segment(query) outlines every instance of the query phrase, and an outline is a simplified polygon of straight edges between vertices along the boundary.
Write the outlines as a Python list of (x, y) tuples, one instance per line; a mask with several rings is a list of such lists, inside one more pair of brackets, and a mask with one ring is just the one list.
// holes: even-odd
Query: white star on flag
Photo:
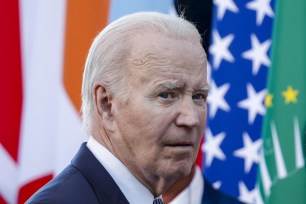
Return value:
[(209, 62), (207, 62), (207, 80), (210, 85), (211, 81), (211, 77), (212, 79), (211, 74), (211, 66)]
[(222, 20), (224, 15), (226, 11), (226, 10), (233, 11), (231, 12), (237, 13), (239, 12), (238, 8), (234, 2), (232, 1), (234, 0), (214, 0), (214, 4), (218, 7), (217, 12), (217, 18), (218, 20)]
[(238, 103), (238, 107), (249, 110), (248, 111), (248, 120), (249, 124), (252, 124), (254, 121), (257, 115), (257, 114), (264, 115), (265, 113), (265, 108), (263, 102), (264, 99), (266, 95), (266, 89), (264, 89), (257, 93), (256, 92), (253, 87), (249, 82), (247, 85), (247, 93), (248, 97)]
[(205, 152), (205, 162), (206, 166), (210, 166), (214, 158), (217, 158), (221, 160), (225, 160), (226, 158), (225, 154), (223, 152), (220, 147), (221, 144), (225, 137), (225, 133), (222, 132), (215, 136), (213, 136), (210, 130), (211, 129), (207, 129), (205, 139), (205, 141), (202, 146), (202, 151)]
[(212, 182), (212, 186), (216, 189), (220, 189), (221, 185), (222, 185), (222, 181), (217, 181), (213, 183)]
[(251, 34), (251, 40), (252, 48), (249, 50), (243, 53), (242, 52), (242, 57), (246, 59), (248, 59), (252, 61), (252, 73), (253, 75), (257, 74), (259, 70), (261, 65), (265, 65), (265, 66), (269, 67), (271, 63), (267, 53), (268, 53), (268, 48), (269, 50), (271, 44), (271, 40), (267, 40), (261, 44), (256, 36), (257, 35)]
[(230, 111), (230, 107), (228, 104), (225, 99), (225, 95), (227, 92), (230, 86), (230, 84), (228, 83), (224, 84), (221, 86), (217, 87), (214, 81), (212, 79), (211, 82), (211, 91), (209, 95), (208, 96), (207, 101), (209, 105), (209, 115), (211, 118), (215, 117), (216, 113), (218, 109), (221, 109), (225, 111)]
[(229, 52), (229, 47), (232, 42), (234, 38), (234, 35), (232, 34), (228, 35), (223, 38), (221, 38), (218, 32), (219, 31), (214, 30), (213, 33), (213, 44), (209, 47), (210, 55), (211, 53), (214, 57), (213, 66), (215, 69), (218, 69), (220, 64), (223, 59), (228, 61), (230, 62), (234, 62), (234, 58), (230, 51)]
[(239, 200), (246, 203), (255, 203), (257, 199), (257, 190), (255, 187), (254, 189), (249, 191), (248, 189), (242, 181), (240, 181), (238, 185), (239, 187)]
[(253, 142), (250, 138), (250, 137), (247, 133), (243, 133), (243, 141), (244, 147), (241, 148), (235, 151), (234, 154), (237, 157), (243, 158), (245, 161), (244, 165), (244, 169), (245, 173), (246, 173), (250, 172), (251, 168), (254, 163), (256, 163), (258, 164), (260, 156), (260, 150), (262, 142), (262, 140), (261, 139), (257, 139), (257, 140)]
[(248, 9), (256, 11), (256, 23), (258, 26), (261, 25), (265, 16), (266, 15), (270, 17), (273, 17), (274, 15), (273, 11), (270, 5), (271, 0), (253, 0), (253, 1), (248, 3), (246, 6)]

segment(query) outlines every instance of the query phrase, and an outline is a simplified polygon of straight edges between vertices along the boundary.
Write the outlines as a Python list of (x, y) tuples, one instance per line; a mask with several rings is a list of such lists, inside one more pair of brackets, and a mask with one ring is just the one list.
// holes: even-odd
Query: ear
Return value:
[(113, 122), (112, 103), (112, 95), (108, 89), (104, 86), (101, 84), (95, 84), (93, 90), (94, 107), (96, 114), (99, 119), (103, 124), (104, 128), (110, 131), (113, 131)]

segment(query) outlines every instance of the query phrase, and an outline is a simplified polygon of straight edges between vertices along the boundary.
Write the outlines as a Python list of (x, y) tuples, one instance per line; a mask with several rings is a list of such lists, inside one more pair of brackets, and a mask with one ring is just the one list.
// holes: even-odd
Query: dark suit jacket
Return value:
[(75, 157), (73, 159), (70, 165), (65, 168), (62, 172), (43, 187), (30, 198), (26, 203), (30, 204), (39, 203), (74, 204), (123, 204), (127, 204), (129, 203), (115, 182), (107, 171), (95, 157), (87, 147), (85, 142), (83, 143)]
[(228, 195), (227, 195), (219, 190), (214, 189), (212, 185), (204, 178), (204, 191), (203, 195), (202, 204), (243, 204), (243, 203), (236, 199)]

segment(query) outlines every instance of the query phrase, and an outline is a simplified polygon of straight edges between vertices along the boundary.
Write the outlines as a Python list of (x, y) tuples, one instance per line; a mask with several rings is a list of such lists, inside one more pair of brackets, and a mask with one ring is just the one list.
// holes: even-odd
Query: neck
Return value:
[(172, 200), (185, 189), (189, 185), (192, 180), (193, 177), (195, 173), (195, 166), (194, 164), (189, 175), (180, 179), (179, 179), (171, 185), (169, 189), (163, 194), (163, 200), (166, 202), (164, 203), (168, 203)]

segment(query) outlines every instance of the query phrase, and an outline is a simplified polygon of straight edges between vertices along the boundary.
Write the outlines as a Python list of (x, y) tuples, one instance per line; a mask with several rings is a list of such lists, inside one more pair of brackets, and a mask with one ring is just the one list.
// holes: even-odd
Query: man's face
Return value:
[(199, 43), (197, 44), (184, 40), (171, 39), (161, 35), (146, 33), (142, 33), (134, 37), (134, 44), (128, 62), (128, 101), (121, 101), (115, 97), (113, 107), (115, 132), (111, 140), (116, 156), (143, 182), (152, 182), (151, 179), (156, 179), (170, 177), (177, 178), (188, 175), (192, 166), (195, 161), (203, 132), (205, 127), (207, 110), (206, 103), (207, 92), (206, 57), (203, 49)]

